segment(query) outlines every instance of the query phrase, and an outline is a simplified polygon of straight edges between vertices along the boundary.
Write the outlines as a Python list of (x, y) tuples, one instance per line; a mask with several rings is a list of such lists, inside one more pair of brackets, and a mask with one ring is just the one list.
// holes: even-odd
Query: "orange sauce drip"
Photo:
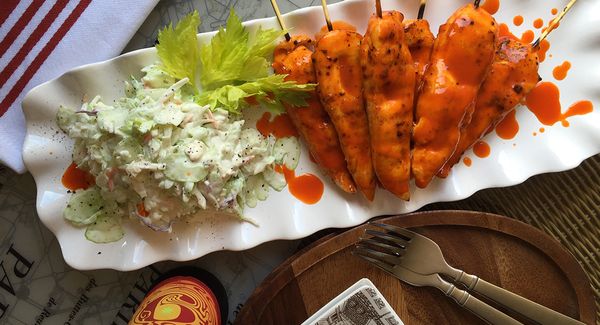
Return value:
[(516, 26), (520, 26), (523, 22), (524, 21), (523, 16), (519, 15), (518, 15), (513, 18), (513, 24)]
[(271, 112), (265, 112), (260, 119), (256, 122), (256, 127), (261, 134), (266, 137), (271, 134), (277, 138), (287, 137), (294, 136), (298, 137), (298, 131), (297, 131), (288, 115), (284, 113), (277, 116), (271, 120)]
[(539, 129), (540, 134), (541, 133), (544, 133), (545, 131), (545, 127), (544, 129), (543, 127)]
[(568, 61), (564, 61), (561, 65), (557, 66), (553, 69), (553, 77), (557, 80), (564, 80), (566, 77), (568, 72), (571, 67), (571, 63)]
[(497, 125), (495, 130), (497, 135), (501, 138), (506, 140), (511, 139), (515, 137), (519, 130), (519, 126), (518, 122), (516, 118), (516, 110), (512, 110), (505, 116), (501, 122)]
[(499, 37), (507, 37), (513, 40), (519, 40), (520, 42), (520, 39), (513, 34), (510, 30), (507, 24), (503, 23), (502, 22), (499, 26)]
[(521, 37), (521, 41), (524, 43), (531, 43), (534, 39), (535, 36), (533, 31), (532, 30), (528, 30), (524, 32)]
[(344, 56), (339, 57), (339, 61), (340, 81), (342, 86), (345, 91), (353, 96), (359, 96), (362, 90), (361, 75), (362, 72), (359, 65), (357, 69), (356, 64), (349, 56), (344, 55)]
[(282, 165), (276, 165), (275, 170), (283, 174), (288, 184), (288, 190), (292, 195), (304, 203), (309, 204), (316, 204), (321, 198), (324, 191), (324, 184), (318, 177), (312, 174), (308, 173), (297, 176), (296, 177), (295, 172)]
[(537, 136), (537, 133), (535, 132), (533, 132), (533, 136)]
[(488, 12), (488, 13), (493, 15), (494, 14), (499, 10), (500, 2), (499, 0), (485, 0), (485, 1), (480, 7)]
[(144, 205), (143, 202), (139, 202), (136, 206), (138, 215), (145, 217), (149, 216), (149, 212), (146, 210)]
[(245, 97), (244, 100), (247, 103), (252, 106), (256, 106), (260, 104), (259, 103), (255, 96), (251, 96), (249, 97)]
[(66, 170), (61, 179), (61, 181), (64, 187), (72, 191), (80, 189), (86, 189), (91, 187), (95, 185), (95, 178), (89, 172), (79, 169), (75, 163), (72, 163)]
[(463, 159), (463, 163), (468, 167), (470, 167), (472, 163), (472, 162), (471, 158), (467, 157), (464, 157)]
[(486, 142), (482, 141), (479, 141), (475, 143), (473, 147), (473, 151), (477, 157), (482, 158), (488, 157), (490, 153), (490, 147)]
[(541, 82), (526, 96), (526, 103), (529, 110), (535, 114), (537, 118), (542, 124), (550, 126), (560, 121), (564, 127), (570, 126), (566, 118), (576, 115), (583, 115), (593, 111), (593, 104), (589, 101), (586, 100), (577, 102), (570, 106), (564, 114), (561, 112), (560, 95), (558, 87), (554, 84), (550, 82)]
[(545, 39), (540, 43), (539, 47), (538, 52), (539, 61), (542, 62), (545, 60), (547, 51), (548, 51), (550, 47), (550, 43)]
[[(343, 30), (356, 31), (356, 28), (352, 25), (351, 24), (344, 21), (339, 20), (337, 21), (333, 21), (332, 24), (333, 30)], [(316, 35), (315, 33), (315, 40), (318, 40), (317, 41), (321, 38), (329, 31), (327, 25), (324, 25)]]
[(536, 19), (535, 19), (533, 23), (533, 27), (537, 29), (540, 29), (543, 25), (544, 23), (542, 19), (540, 18)]
[(526, 103), (529, 110), (533, 112), (541, 123), (549, 126), (561, 120), (561, 110), (559, 88), (551, 82), (540, 82), (526, 97)]
[(556, 8), (552, 8), (551, 10), (551, 14), (554, 15), (556, 15), (558, 13), (558, 9)]
[(569, 123), (566, 119), (569, 117), (577, 115), (584, 115), (589, 113), (593, 111), (593, 105), (591, 101), (586, 100), (584, 101), (579, 101), (571, 105), (563, 115), (562, 114), (563, 118), (561, 121), (562, 125), (568, 128), (569, 124)]

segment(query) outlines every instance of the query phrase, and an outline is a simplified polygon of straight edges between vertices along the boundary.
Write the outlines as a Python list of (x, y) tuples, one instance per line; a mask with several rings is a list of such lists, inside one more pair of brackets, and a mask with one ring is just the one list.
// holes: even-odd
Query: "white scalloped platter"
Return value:
[[(521, 129), (514, 139), (502, 140), (493, 131), (485, 139), (492, 149), (489, 158), (478, 158), (470, 151), (465, 154), (472, 158), (472, 165), (457, 164), (448, 179), (435, 181), (427, 188), (422, 190), (413, 188), (411, 202), (403, 202), (380, 188), (373, 203), (368, 202), (359, 195), (345, 195), (317, 169), (304, 148), (296, 174), (312, 173), (320, 176), (326, 185), (322, 199), (314, 205), (306, 205), (295, 198), (286, 190), (271, 193), (268, 199), (254, 208), (246, 208), (246, 215), (256, 221), (259, 226), (227, 218), (209, 219), (197, 224), (177, 224), (172, 233), (158, 233), (134, 222), (125, 223), (126, 235), (121, 241), (108, 244), (95, 244), (84, 239), (84, 230), (74, 227), (63, 219), (62, 212), (70, 196), (61, 183), (61, 177), (71, 162), (72, 141), (59, 130), (55, 122), (55, 114), (60, 104), (78, 108), (84, 96), (101, 95), (106, 103), (123, 96), (123, 83), (130, 75), (139, 76), (141, 67), (157, 60), (155, 48), (148, 48), (125, 54), (110, 60), (80, 67), (35, 88), (24, 98), (23, 107), (27, 121), (27, 134), (23, 153), (24, 161), (37, 183), (37, 209), (40, 219), (57, 236), (66, 262), (76, 269), (90, 269), (109, 268), (121, 270), (134, 270), (161, 260), (189, 261), (217, 250), (244, 250), (271, 240), (302, 238), (324, 228), (335, 227), (348, 227), (360, 224), (377, 215), (407, 213), (430, 203), (463, 199), (482, 189), (515, 185), (536, 174), (566, 170), (576, 167), (585, 159), (600, 152), (600, 111), (569, 118), (570, 127), (563, 127), (560, 122), (552, 126), (543, 126), (526, 107), (518, 107), (517, 118)], [(579, 0), (558, 29), (551, 34), (549, 56), (539, 67), (542, 78), (556, 83), (560, 89), (563, 111), (578, 100), (590, 100), (596, 108), (600, 108), (600, 15), (600, 2), (595, 0)], [(501, 0), (496, 19), (509, 25), (516, 36), (531, 28), (538, 36), (541, 30), (532, 28), (534, 19), (542, 18), (546, 24), (552, 17), (551, 8), (563, 8), (567, 1), (543, 1)], [(331, 20), (343, 20), (354, 24), (359, 32), (364, 33), (369, 16), (374, 10), (374, 0), (356, 0), (330, 5)], [(321, 7), (310, 7), (287, 14), (283, 18), (292, 32), (313, 35), (325, 24)], [(453, 0), (429, 0), (425, 15), (435, 32), (451, 13), (467, 1)], [(384, 1), (383, 8), (401, 10), (409, 18), (415, 18), (418, 1)], [(565, 60), (571, 61), (572, 66), (565, 81), (555, 81), (551, 70)], [(249, 28), (279, 28), (275, 17), (246, 22)], [(515, 15), (524, 16), (524, 22), (519, 28), (512, 24)], [(206, 42), (214, 33), (199, 34), (200, 42)], [(541, 126), (546, 131), (534, 136)]]

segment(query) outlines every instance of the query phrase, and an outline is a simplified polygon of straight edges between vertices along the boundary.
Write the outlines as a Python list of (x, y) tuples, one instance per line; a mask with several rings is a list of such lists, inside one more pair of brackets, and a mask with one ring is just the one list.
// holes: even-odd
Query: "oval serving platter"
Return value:
[[(280, 192), (271, 192), (269, 198), (254, 208), (246, 208), (245, 215), (257, 222), (258, 226), (228, 218), (207, 218), (192, 227), (184, 223), (177, 224), (171, 234), (157, 233), (134, 222), (125, 223), (126, 236), (118, 242), (99, 245), (85, 240), (82, 230), (63, 221), (62, 212), (70, 196), (60, 182), (61, 176), (71, 162), (72, 141), (58, 129), (54, 118), (59, 105), (79, 107), (84, 99), (100, 94), (106, 103), (123, 96), (123, 82), (131, 75), (140, 76), (140, 68), (157, 60), (155, 49), (149, 48), (128, 53), (110, 60), (80, 67), (31, 90), (22, 102), (28, 128), (22, 156), (37, 185), (37, 211), (42, 222), (56, 235), (67, 263), (77, 269), (111, 268), (121, 270), (134, 270), (161, 260), (191, 260), (217, 250), (243, 250), (271, 240), (302, 238), (323, 228), (355, 226), (377, 215), (412, 212), (429, 203), (463, 199), (484, 188), (515, 185), (534, 175), (573, 168), (589, 157), (600, 152), (600, 112), (594, 111), (584, 116), (575, 116), (569, 119), (570, 127), (563, 127), (560, 123), (546, 127), (546, 132), (535, 137), (531, 134), (543, 126), (527, 108), (519, 108), (516, 116), (521, 129), (514, 139), (502, 140), (492, 132), (484, 139), (491, 147), (491, 155), (484, 159), (476, 158), (470, 151), (465, 154), (474, 160), (470, 168), (458, 163), (447, 180), (436, 180), (426, 189), (412, 189), (411, 202), (403, 202), (384, 190), (378, 189), (375, 200), (369, 203), (359, 195), (348, 195), (341, 192), (311, 162), (304, 148), (296, 174), (314, 173), (325, 182), (325, 191), (320, 201), (311, 206), (297, 200), (285, 189)], [(595, 69), (600, 52), (600, 43), (592, 41), (600, 36), (600, 26), (596, 12), (600, 11), (600, 1), (580, 0), (549, 39), (551, 44), (550, 56), (540, 65), (540, 74), (544, 80), (552, 80), (552, 68), (567, 59), (573, 64), (566, 80), (556, 82), (561, 90), (563, 110), (577, 100), (591, 100), (596, 108), (600, 103), (600, 94), (594, 86), (600, 83), (600, 69)], [(495, 16), (498, 21), (507, 23), (517, 35), (530, 27), (534, 19), (541, 18), (547, 22), (552, 16), (550, 12), (553, 7), (562, 8), (567, 1), (533, 1), (501, 0), (500, 9)], [(370, 0), (350, 0), (328, 6), (332, 20), (344, 20), (356, 26), (359, 32), (364, 32), (369, 15), (374, 11), (374, 2)], [(284, 15), (284, 19), (293, 34), (302, 33), (313, 35), (325, 24), (321, 7), (309, 7)], [(456, 0), (429, 0), (425, 15), (435, 32), (453, 11), (468, 2)], [(416, 16), (418, 1), (383, 1), (383, 8), (400, 10), (409, 18)], [(279, 28), (274, 17), (245, 22), (247, 28)], [(523, 15), (525, 22), (521, 27), (514, 27), (511, 22), (515, 15)], [(215, 32), (198, 34), (199, 42), (206, 42)], [(250, 121), (256, 120), (259, 111), (248, 112)]]

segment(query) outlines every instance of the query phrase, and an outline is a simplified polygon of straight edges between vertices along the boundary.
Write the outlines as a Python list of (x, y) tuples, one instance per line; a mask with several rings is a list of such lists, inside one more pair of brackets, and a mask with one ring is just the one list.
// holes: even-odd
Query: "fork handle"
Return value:
[(466, 286), (472, 292), (478, 293), (498, 303), (503, 306), (521, 314), (534, 321), (542, 325), (558, 324), (571, 325), (585, 325), (585, 324), (551, 309), (497, 286), (466, 272), (463, 272), (456, 280)]
[(485, 303), (463, 290), (459, 289), (454, 286), (451, 286), (450, 290), (445, 294), (454, 300), (461, 306), (470, 311), (477, 316), (492, 325), (522, 325), (522, 323), (516, 320)]

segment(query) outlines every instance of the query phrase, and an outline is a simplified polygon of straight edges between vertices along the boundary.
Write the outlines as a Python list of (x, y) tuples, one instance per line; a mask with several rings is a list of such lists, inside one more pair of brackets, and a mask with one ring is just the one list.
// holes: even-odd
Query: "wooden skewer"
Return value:
[(475, 0), (474, 2), (474, 6), (475, 8), (479, 8), (480, 4), (480, 0)]
[[(277, 4), (276, 0), (271, 0), (271, 3), (276, 15), (277, 19), (282, 30), (287, 30), (285, 26), (285, 24), (281, 16), (281, 13)], [(287, 31), (284, 36), (287, 42), (291, 40), (291, 37), (289, 33)]]
[(327, 2), (326, 0), (322, 0), (322, 6), (326, 22), (329, 31), (333, 31), (333, 26), (330, 19), (328, 10), (327, 6)]
[(381, 1), (379, 0), (374, 1), (376, 2), (376, 13), (379, 18), (382, 18), (382, 12)]
[(421, 0), (420, 2), (419, 9), (417, 17), (418, 20), (423, 19), (425, 7), (426, 5), (426, 0)]
[(540, 44), (550, 33), (552, 31), (556, 28), (561, 19), (562, 19), (575, 3), (578, 0), (571, 0), (557, 17), (552, 20), (548, 27), (541, 35), (532, 45), (533, 48), (537, 48)]

